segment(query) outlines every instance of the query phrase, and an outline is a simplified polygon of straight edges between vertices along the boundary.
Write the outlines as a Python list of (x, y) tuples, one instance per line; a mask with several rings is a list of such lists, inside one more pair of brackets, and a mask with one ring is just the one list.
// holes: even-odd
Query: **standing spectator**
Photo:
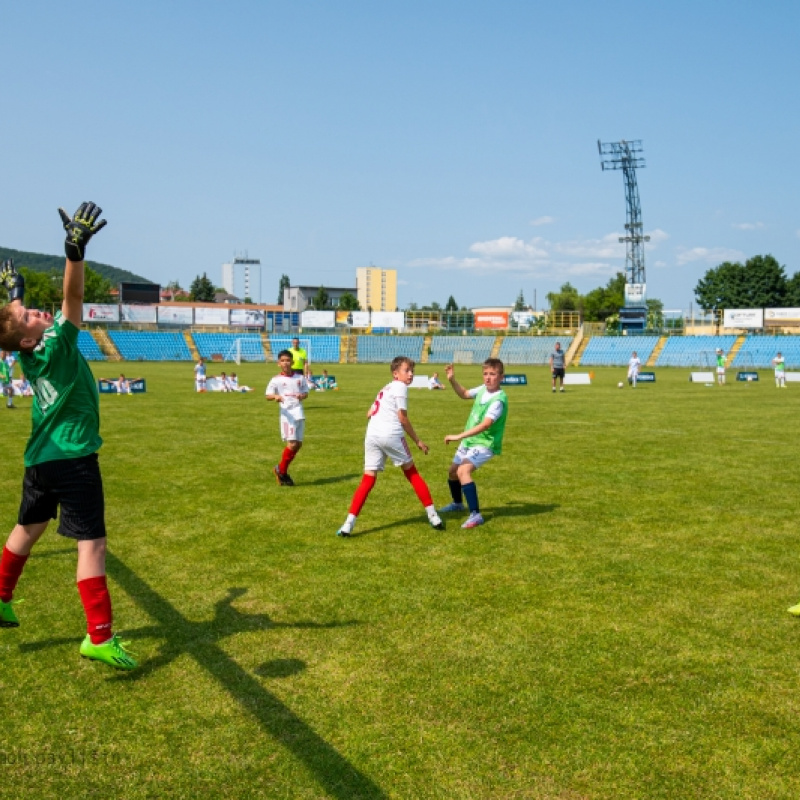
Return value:
[(196, 388), (196, 392), (206, 392), (206, 384), (207, 380), (206, 373), (206, 367), (204, 359), (201, 356), (194, 368)]
[(549, 361), (552, 379), (552, 392), (556, 393), (556, 386), (557, 380), (560, 381), (560, 391), (564, 393), (564, 381), (566, 365), (565, 364), (565, 354), (561, 347), (560, 342), (556, 342), (554, 351), (550, 356)]
[(641, 363), (636, 351), (633, 351), (632, 356), (629, 360), (627, 378), (628, 384), (635, 388), (637, 383), (638, 376)]
[(786, 388), (785, 377), (785, 361), (780, 351), (778, 352), (775, 358), (772, 359), (772, 363), (774, 368), (775, 380), (777, 388)]
[(292, 347), (287, 350), (289, 352), (292, 358), (292, 367), (294, 374), (306, 375), (306, 367), (309, 362), (308, 355), (305, 349), (300, 347), (300, 340), (296, 337), (292, 339)]
[(726, 356), (721, 348), (716, 348), (717, 374), (717, 381), (719, 385), (724, 385), (726, 382)]
[(0, 396), (6, 396), (7, 402), (6, 407), (10, 409), (14, 409), (13, 398), (13, 388), (11, 371), (6, 360), (6, 351), (0, 351)]
[(87, 634), (80, 646), (80, 655), (126, 671), (138, 664), (112, 629), (112, 606), (106, 578), (106, 529), (104, 515), (104, 494), (97, 453), (103, 442), (99, 434), (99, 396), (93, 374), (77, 345), (84, 298), (84, 252), (90, 238), (104, 227), (107, 221), (99, 219), (102, 210), (92, 203), (83, 203), (71, 219), (62, 208), (58, 210), (67, 233), (65, 245), (66, 259), (61, 310), (56, 316), (24, 307), (24, 279), (13, 271), (3, 276), (11, 302), (0, 310), (0, 348), (20, 351), (20, 361), (36, 392), (32, 407), (32, 430), (24, 455), (25, 470), (22, 499), (17, 520), (0, 557), (0, 627), (16, 627), (20, 624), (11, 599), (30, 553), (47, 528), (50, 520), (59, 517), (58, 533), (77, 541), (77, 585), (86, 616)]

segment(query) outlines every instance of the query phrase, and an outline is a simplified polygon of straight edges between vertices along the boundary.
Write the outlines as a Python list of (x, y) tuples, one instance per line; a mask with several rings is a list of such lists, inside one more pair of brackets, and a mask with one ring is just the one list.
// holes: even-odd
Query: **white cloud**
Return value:
[(735, 249), (720, 247), (712, 248), (696, 247), (689, 249), (679, 249), (677, 256), (677, 261), (678, 265), (683, 265), (694, 262), (704, 262), (712, 264), (717, 264), (727, 261), (744, 261), (746, 258), (745, 254)]
[(477, 242), (470, 246), (470, 251), (485, 257), (497, 259), (526, 259), (547, 258), (548, 252), (540, 246), (542, 240), (538, 238), (533, 239), (527, 243), (516, 237), (502, 237), (498, 239), (482, 242)]
[(537, 218), (531, 221), (529, 225), (536, 227), (553, 224), (556, 221), (554, 217), (545, 215)]
[(744, 223), (732, 224), (734, 228), (745, 231), (760, 229), (765, 227), (764, 223), (760, 222), (750, 223), (746, 222)]

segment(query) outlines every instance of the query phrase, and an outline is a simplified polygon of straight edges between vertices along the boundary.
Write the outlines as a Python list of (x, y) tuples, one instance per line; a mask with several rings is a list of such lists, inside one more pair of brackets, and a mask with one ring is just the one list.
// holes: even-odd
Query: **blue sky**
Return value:
[(647, 167), (637, 172), (644, 228), (652, 237), (646, 251), (648, 294), (671, 308), (688, 309), (698, 278), (721, 262), (772, 253), (791, 275), (800, 270), (800, 69), (797, 54), (800, 2), (673, 1), (669, 2), (449, 2), (272, 2), (176, 0), (81, 5), (34, 1), (2, 5), (3, 52), (0, 182), (0, 246), (46, 253), (60, 253), (62, 236), (55, 209), (93, 199), (104, 207), (110, 225), (91, 245), (90, 257), (162, 282), (190, 283), (201, 272), (221, 283), (221, 263), (245, 252), (264, 264), (262, 301), (274, 302), (282, 272), (296, 284), (355, 285), (355, 267), (373, 265), (398, 269), (400, 307), (455, 298), (459, 305), (510, 305), (520, 292), (546, 308), (545, 296), (568, 280), (583, 293), (603, 284), (624, 266), (624, 246), (618, 243), (626, 213), (622, 172), (602, 172), (595, 142), (642, 139)]

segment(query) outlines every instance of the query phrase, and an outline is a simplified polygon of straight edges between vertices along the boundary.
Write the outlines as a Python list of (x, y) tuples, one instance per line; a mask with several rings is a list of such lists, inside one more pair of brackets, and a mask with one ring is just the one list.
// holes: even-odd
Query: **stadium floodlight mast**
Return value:
[[(640, 154), (644, 151), (640, 140), (603, 143), (598, 139), (598, 150), (600, 157), (602, 170), (622, 170), (625, 184), (627, 212), (626, 235), (618, 238), (620, 243), (626, 243), (626, 289), (625, 306), (631, 309), (643, 309), (646, 317), (646, 283), (644, 243), (650, 240), (649, 236), (643, 235), (639, 194), (636, 176), (636, 169), (646, 167), (645, 160)], [(639, 315), (631, 314), (631, 318)]]

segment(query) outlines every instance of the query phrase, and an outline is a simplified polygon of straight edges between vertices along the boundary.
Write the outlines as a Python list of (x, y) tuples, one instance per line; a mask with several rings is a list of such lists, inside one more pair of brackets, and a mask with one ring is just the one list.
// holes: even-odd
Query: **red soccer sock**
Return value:
[(77, 583), (85, 613), (87, 621), (87, 631), (93, 644), (101, 644), (112, 637), (112, 608), (105, 575), (85, 579)]
[(361, 482), (354, 495), (350, 506), (349, 513), (358, 516), (366, 501), (369, 494), (376, 482), (376, 476), (365, 475), (362, 478)]
[(7, 603), (11, 601), (13, 593), (28, 557), (19, 555), (4, 547), (0, 559), (0, 600)]
[(279, 467), (280, 472), (285, 474), (288, 470), (289, 466), (294, 459), (296, 455), (296, 451), (292, 450), (287, 445), (284, 449)]
[(419, 474), (415, 466), (413, 466), (409, 469), (404, 471), (405, 476), (411, 484), (418, 498), (426, 508), (434, 504), (428, 487), (425, 481)]

